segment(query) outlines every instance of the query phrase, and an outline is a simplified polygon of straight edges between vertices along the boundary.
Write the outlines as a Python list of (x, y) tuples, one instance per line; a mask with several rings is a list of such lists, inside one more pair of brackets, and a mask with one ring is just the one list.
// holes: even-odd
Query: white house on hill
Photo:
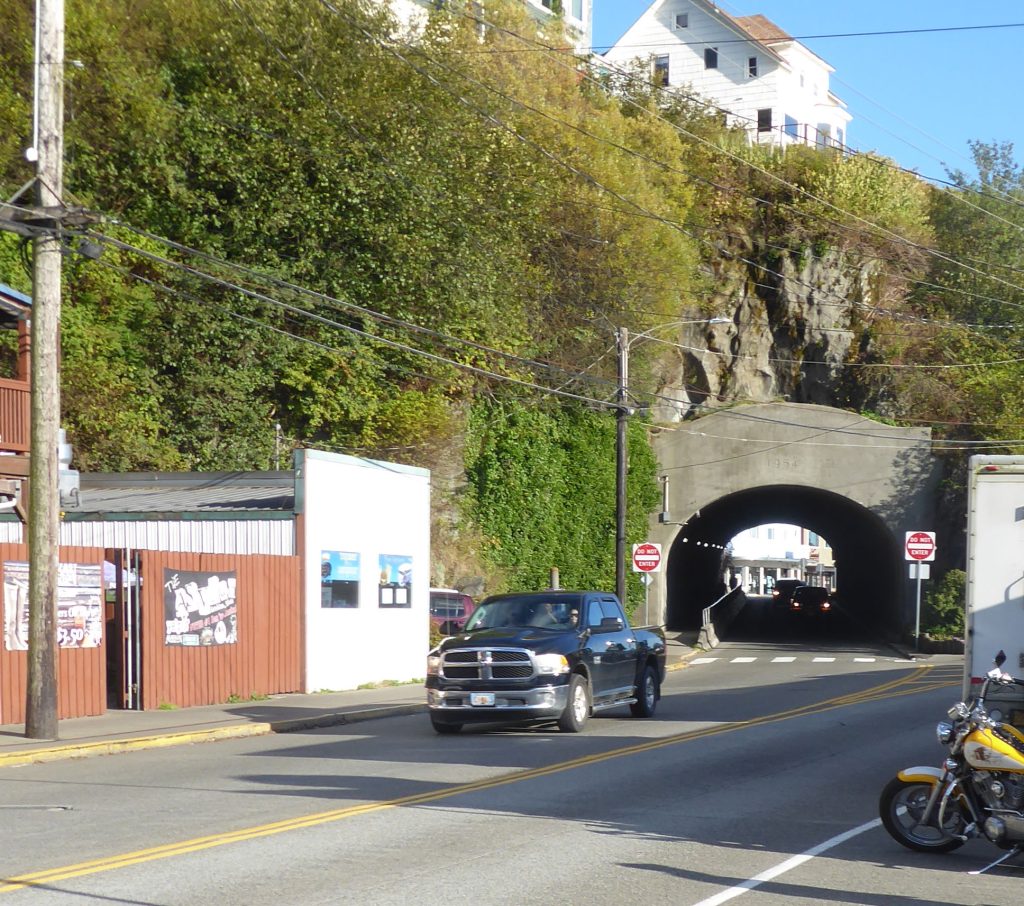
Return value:
[(603, 56), (610, 64), (621, 67), (639, 59), (650, 65), (655, 82), (669, 89), (697, 95), (727, 114), (729, 124), (745, 127), (752, 142), (783, 146), (794, 143), (839, 147), (847, 145), (847, 128), (851, 117), (842, 101), (829, 91), (829, 76), (834, 70), (826, 62), (761, 14), (734, 18), (707, 0), (656, 0)]
[[(566, 35), (572, 38), (579, 53), (589, 53), (592, 31), (592, 0), (521, 0), (534, 15), (542, 28), (560, 15), (563, 21)], [(441, 9), (448, 5), (465, 7), (467, 13), (486, 19), (486, 4), (480, 0), (469, 2), (465, 0), (387, 0), (397, 19), (407, 27), (414, 31), (421, 29), (431, 9)]]

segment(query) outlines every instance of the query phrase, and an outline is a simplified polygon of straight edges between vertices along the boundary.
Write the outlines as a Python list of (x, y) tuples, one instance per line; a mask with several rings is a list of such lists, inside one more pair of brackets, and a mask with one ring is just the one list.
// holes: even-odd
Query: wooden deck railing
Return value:
[(30, 384), (26, 382), (0, 378), (0, 452), (28, 453), (30, 448)]

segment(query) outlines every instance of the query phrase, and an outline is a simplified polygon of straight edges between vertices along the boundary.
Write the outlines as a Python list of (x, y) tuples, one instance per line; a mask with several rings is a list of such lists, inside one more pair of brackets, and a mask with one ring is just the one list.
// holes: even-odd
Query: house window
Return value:
[(774, 540), (775, 535), (775, 531), (773, 527), (767, 527), (767, 540)]
[(820, 542), (819, 536), (814, 532), (808, 531), (808, 544), (812, 546), (818, 546)]
[(653, 64), (653, 75), (655, 86), (667, 87), (669, 84), (669, 55), (660, 55), (654, 57)]
[(758, 60), (756, 56), (748, 58), (748, 77), (755, 78), (758, 76)]
[(684, 29), (688, 27), (688, 13), (682, 13), (676, 15), (675, 20), (675, 24), (677, 29)]
[(837, 129), (836, 136), (836, 141), (838, 146), (844, 146), (844, 131), (841, 129)]
[(572, 16), (576, 19), (582, 21), (583, 19), (583, 0), (572, 0)]
[(718, 52), (717, 48), (705, 48), (704, 54), (705, 68), (708, 69), (718, 69)]
[(784, 119), (784, 132), (792, 138), (798, 138), (798, 124), (795, 118), (785, 114)]
[(818, 144), (825, 146), (831, 145), (831, 128), (829, 124), (825, 123), (819, 123), (817, 127), (818, 139)]
[(759, 133), (769, 132), (772, 128), (772, 110), (769, 108), (765, 109), (759, 109), (757, 112), (757, 128)]

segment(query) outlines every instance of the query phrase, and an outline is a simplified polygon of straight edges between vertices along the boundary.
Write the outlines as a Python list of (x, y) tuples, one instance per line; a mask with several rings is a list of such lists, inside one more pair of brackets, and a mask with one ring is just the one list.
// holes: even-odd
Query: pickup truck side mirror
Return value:
[(623, 621), (617, 617), (603, 617), (600, 623), (593, 631), (597, 633), (603, 633), (618, 632), (624, 629)]

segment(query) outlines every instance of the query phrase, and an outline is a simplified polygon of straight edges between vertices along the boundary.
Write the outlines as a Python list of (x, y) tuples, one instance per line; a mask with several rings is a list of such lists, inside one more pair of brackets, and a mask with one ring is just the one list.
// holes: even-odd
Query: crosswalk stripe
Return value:
[[(693, 665), (704, 665), (714, 663), (722, 658), (715, 656), (693, 658), (689, 663)], [(738, 656), (728, 660), (729, 663), (742, 664), (755, 663), (759, 658), (755, 656)], [(797, 662), (800, 658), (793, 656), (778, 656), (771, 658), (770, 663), (787, 664)], [(815, 663), (833, 663), (840, 659), (836, 657), (822, 656), (816, 656), (810, 659)], [(853, 657), (849, 659), (856, 663), (877, 663), (879, 658), (872, 657)], [(912, 660), (905, 661), (898, 658), (886, 659), (880, 659), (898, 663), (917, 663)]]

